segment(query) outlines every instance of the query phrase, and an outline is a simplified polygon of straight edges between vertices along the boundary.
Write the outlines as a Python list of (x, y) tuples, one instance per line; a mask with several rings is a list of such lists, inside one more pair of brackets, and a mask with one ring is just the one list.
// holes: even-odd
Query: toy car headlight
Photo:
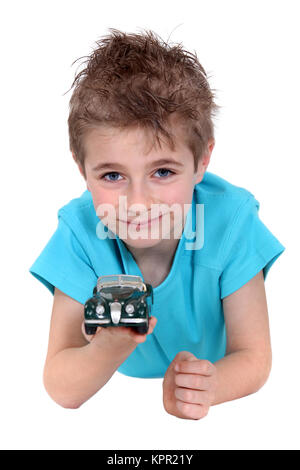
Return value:
[(103, 305), (98, 305), (95, 310), (97, 311), (95, 312), (99, 315), (102, 315), (105, 311), (105, 309)]
[(134, 312), (134, 306), (132, 304), (128, 304), (127, 306), (126, 304), (125, 311), (129, 314)]

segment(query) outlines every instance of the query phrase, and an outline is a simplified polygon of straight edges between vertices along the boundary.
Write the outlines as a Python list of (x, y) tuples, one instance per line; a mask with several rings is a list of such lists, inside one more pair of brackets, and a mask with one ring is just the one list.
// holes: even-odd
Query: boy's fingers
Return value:
[(202, 375), (196, 374), (177, 374), (175, 377), (175, 382), (178, 387), (182, 387), (195, 390), (200, 390), (204, 391), (209, 390), (209, 389), (211, 385), (211, 380), (207, 377)]
[(197, 361), (199, 360), (195, 355), (188, 351), (179, 351), (181, 352), (177, 353), (173, 360), (174, 363), (176, 363), (180, 361)]
[(197, 419), (197, 420), (205, 417), (208, 413), (209, 407), (207, 406), (202, 405), (198, 404), (192, 404), (183, 402), (180, 400), (176, 400), (176, 406), (178, 410), (182, 413), (188, 418), (193, 419)]
[(203, 360), (192, 361), (190, 360), (187, 360), (183, 361), (178, 361), (175, 367), (176, 372), (195, 374), (200, 374), (205, 376), (209, 376), (212, 375), (214, 368), (213, 363), (212, 365), (209, 361)]
[[(125, 337), (127, 336), (132, 337), (135, 341), (140, 342), (144, 342), (146, 339), (146, 335), (152, 333), (154, 329), (157, 322), (157, 318), (152, 316), (149, 320), (149, 328), (147, 333), (143, 335), (137, 333), (134, 329), (135, 328), (121, 327), (116, 327), (118, 328), (113, 327), (112, 333), (118, 334), (122, 333)], [(83, 320), (82, 325), (82, 333), (86, 340), (89, 342), (92, 340), (95, 335), (87, 335), (85, 331), (84, 322)], [(97, 327), (97, 332), (103, 328), (99, 327)]]
[(190, 389), (183, 387), (177, 387), (174, 392), (175, 397), (179, 400), (183, 402), (195, 404), (202, 404), (202, 405), (209, 402), (209, 392), (207, 391), (198, 390), (194, 389)]
[(157, 318), (153, 316), (152, 316), (149, 321), (149, 327), (148, 334), (151, 334), (153, 331), (155, 327), (157, 322)]

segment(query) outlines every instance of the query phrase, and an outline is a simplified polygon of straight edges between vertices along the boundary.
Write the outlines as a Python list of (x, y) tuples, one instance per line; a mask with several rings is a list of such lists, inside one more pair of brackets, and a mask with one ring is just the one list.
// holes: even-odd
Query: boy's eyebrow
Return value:
[[(121, 164), (117, 162), (108, 162), (104, 163), (100, 163), (93, 168), (92, 171), (97, 171), (109, 168), (118, 168), (122, 170), (126, 170), (126, 167)], [(184, 166), (183, 163), (176, 161), (172, 159), (159, 159), (161, 160), (154, 161), (148, 164), (147, 167), (149, 167), (159, 165), (169, 165), (169, 164), (182, 167)]]

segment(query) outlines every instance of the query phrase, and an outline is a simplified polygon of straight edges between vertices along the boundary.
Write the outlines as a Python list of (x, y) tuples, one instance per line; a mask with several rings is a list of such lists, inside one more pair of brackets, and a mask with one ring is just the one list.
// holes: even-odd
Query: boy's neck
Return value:
[(148, 248), (136, 248), (126, 245), (133, 256), (141, 271), (146, 282), (149, 282), (154, 287), (160, 284), (167, 276), (172, 266), (172, 264), (176, 251), (180, 239), (163, 239), (158, 245)]
[(175, 252), (179, 242), (179, 239), (169, 239), (171, 240), (164, 239), (157, 245), (153, 247), (141, 248), (137, 248), (126, 245), (129, 251), (130, 251), (137, 263), (144, 263), (150, 261), (160, 262), (172, 257)]

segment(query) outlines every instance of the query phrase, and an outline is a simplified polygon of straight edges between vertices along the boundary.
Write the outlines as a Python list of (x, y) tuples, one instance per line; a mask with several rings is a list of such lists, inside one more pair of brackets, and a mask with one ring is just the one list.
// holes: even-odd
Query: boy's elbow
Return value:
[(48, 391), (46, 387), (46, 390), (51, 399), (57, 404), (63, 408), (68, 409), (78, 409), (84, 403), (76, 401), (75, 401), (69, 398), (63, 398), (54, 394), (55, 393), (50, 393), (49, 390)]
[[(262, 388), (263, 386), (267, 381), (269, 377), (271, 371), (272, 365), (272, 355), (271, 348), (270, 350), (262, 355), (258, 356), (256, 361), (257, 378), (256, 386), (254, 392), (255, 392)], [(258, 364), (259, 366), (258, 368), (257, 366)]]
[(52, 386), (51, 388), (51, 383), (48, 382), (46, 373), (44, 373), (43, 379), (44, 387), (47, 393), (52, 400), (57, 404), (66, 409), (78, 409), (83, 403), (82, 401), (78, 402), (80, 401), (70, 398), (72, 397), (67, 397), (63, 394), (59, 393), (59, 390), (54, 390)]
[(82, 403), (78, 404), (79, 403), (67, 402), (60, 402), (56, 401), (56, 403), (57, 403), (62, 407), (66, 409), (76, 409), (81, 408), (79, 407), (83, 404)]

